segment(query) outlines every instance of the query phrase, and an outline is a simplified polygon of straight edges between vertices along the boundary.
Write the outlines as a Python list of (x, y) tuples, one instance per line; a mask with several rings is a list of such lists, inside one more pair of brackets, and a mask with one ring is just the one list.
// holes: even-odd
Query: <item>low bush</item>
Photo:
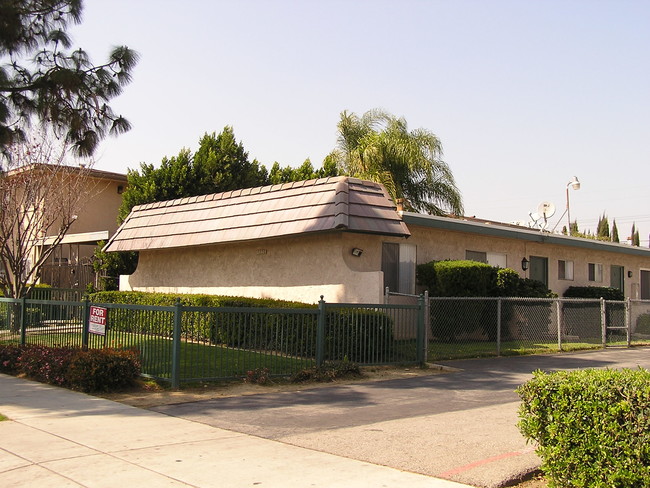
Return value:
[(616, 301), (620, 301), (625, 299), (623, 292), (617, 288), (592, 286), (571, 286), (562, 294), (566, 298), (577, 298), (598, 299), (602, 298), (606, 300)]
[(76, 348), (66, 348), (31, 345), (0, 345), (0, 371), (13, 374), (23, 374), (27, 377), (41, 382), (83, 391), (109, 391), (128, 386), (140, 375), (140, 360), (138, 350), (104, 349), (83, 350)]
[(75, 350), (71, 348), (51, 347), (35, 345), (33, 346), (26, 346), (22, 348), (22, 352), (18, 359), (18, 364), (19, 372), (34, 380), (63, 387), (67, 382), (66, 373)]
[(14, 344), (0, 344), (0, 372), (11, 374), (14, 374), (18, 372), (19, 363), (18, 360), (22, 351), (22, 348)]
[[(543, 283), (532, 279), (521, 278), (517, 272), (509, 268), (498, 268), (484, 263), (466, 260), (456, 261), (434, 261), (417, 266), (418, 284), (426, 288), (432, 297), (454, 297), (463, 298), (494, 297), (518, 297), (549, 298), (554, 296)], [(485, 338), (490, 341), (496, 340), (497, 336), (496, 320), (497, 314), (496, 300), (457, 300), (444, 302), (434, 301), (431, 308), (431, 325), (433, 337), (445, 342), (454, 342), (459, 336), (466, 335)], [(541, 302), (535, 305), (539, 311), (537, 324), (550, 323), (551, 304)], [(512, 319), (511, 306), (506, 306), (502, 316), (503, 323), (507, 323)], [(502, 340), (509, 340), (509, 329), (502, 327), (501, 336)]]
[(66, 374), (66, 382), (70, 388), (87, 392), (94, 391), (111, 391), (124, 388), (132, 384), (135, 379), (139, 376), (141, 368), (140, 357), (138, 350), (132, 349), (91, 349), (89, 350), (77, 350), (70, 360)]
[(519, 428), (526, 438), (538, 444), (537, 452), (542, 460), (542, 467), (551, 487), (573, 487), (577, 488), (644, 487), (650, 486), (650, 372), (644, 369), (634, 370), (590, 370), (551, 373), (535, 372), (532, 379), (516, 390), (521, 399)]

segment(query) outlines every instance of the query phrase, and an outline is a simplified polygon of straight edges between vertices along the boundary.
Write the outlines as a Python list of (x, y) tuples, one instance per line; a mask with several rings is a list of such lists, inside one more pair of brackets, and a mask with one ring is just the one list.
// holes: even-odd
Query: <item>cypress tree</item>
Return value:
[(602, 217), (599, 218), (597, 229), (597, 237), (599, 240), (610, 241), (610, 236), (608, 219), (605, 213), (603, 213)]
[(620, 243), (619, 235), (615, 219), (613, 221), (611, 234), (611, 238), (612, 242)]

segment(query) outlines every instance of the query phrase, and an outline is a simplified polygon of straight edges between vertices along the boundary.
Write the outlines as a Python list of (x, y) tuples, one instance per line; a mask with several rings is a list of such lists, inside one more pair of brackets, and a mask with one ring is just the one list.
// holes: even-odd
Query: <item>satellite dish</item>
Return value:
[(555, 213), (556, 209), (554, 204), (548, 201), (544, 201), (538, 205), (537, 210), (538, 214), (546, 220), (553, 216)]

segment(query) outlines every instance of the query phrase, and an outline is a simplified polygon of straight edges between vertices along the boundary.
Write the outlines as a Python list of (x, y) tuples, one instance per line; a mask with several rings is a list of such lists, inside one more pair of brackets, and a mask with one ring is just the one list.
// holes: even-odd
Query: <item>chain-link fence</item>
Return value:
[[(495, 298), (446, 298), (436, 297), (429, 300), (430, 333), (428, 355), (429, 359), (445, 359), (494, 355), (509, 355), (534, 352), (545, 352), (602, 347), (610, 345), (629, 345), (633, 342), (646, 342), (650, 335), (650, 302), (613, 301), (577, 299)], [(631, 319), (634, 310), (634, 326)], [(644, 337), (644, 330), (649, 336)]]
[[(489, 297), (432, 297), (425, 299), (429, 309), (426, 315), (427, 357), (429, 361), (460, 358), (550, 352), (636, 344), (650, 344), (650, 301), (631, 300), (615, 301), (558, 298), (553, 299)], [(386, 303), (415, 304), (418, 296), (387, 292), (385, 296)]]

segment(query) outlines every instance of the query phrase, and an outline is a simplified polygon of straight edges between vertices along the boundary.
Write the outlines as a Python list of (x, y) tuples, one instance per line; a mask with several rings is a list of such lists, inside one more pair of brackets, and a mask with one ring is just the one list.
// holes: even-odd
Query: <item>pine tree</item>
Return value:
[(0, 151), (8, 156), (11, 144), (26, 139), (26, 129), (37, 119), (50, 128), (81, 156), (91, 156), (100, 142), (107, 134), (116, 135), (130, 130), (130, 124), (125, 118), (114, 113), (108, 104), (131, 80), (131, 74), (138, 60), (138, 53), (124, 46), (114, 48), (105, 63), (94, 66), (85, 50), (72, 48), (72, 42), (67, 32), (71, 26), (82, 21), (83, 0), (3, 0), (0, 4)]

